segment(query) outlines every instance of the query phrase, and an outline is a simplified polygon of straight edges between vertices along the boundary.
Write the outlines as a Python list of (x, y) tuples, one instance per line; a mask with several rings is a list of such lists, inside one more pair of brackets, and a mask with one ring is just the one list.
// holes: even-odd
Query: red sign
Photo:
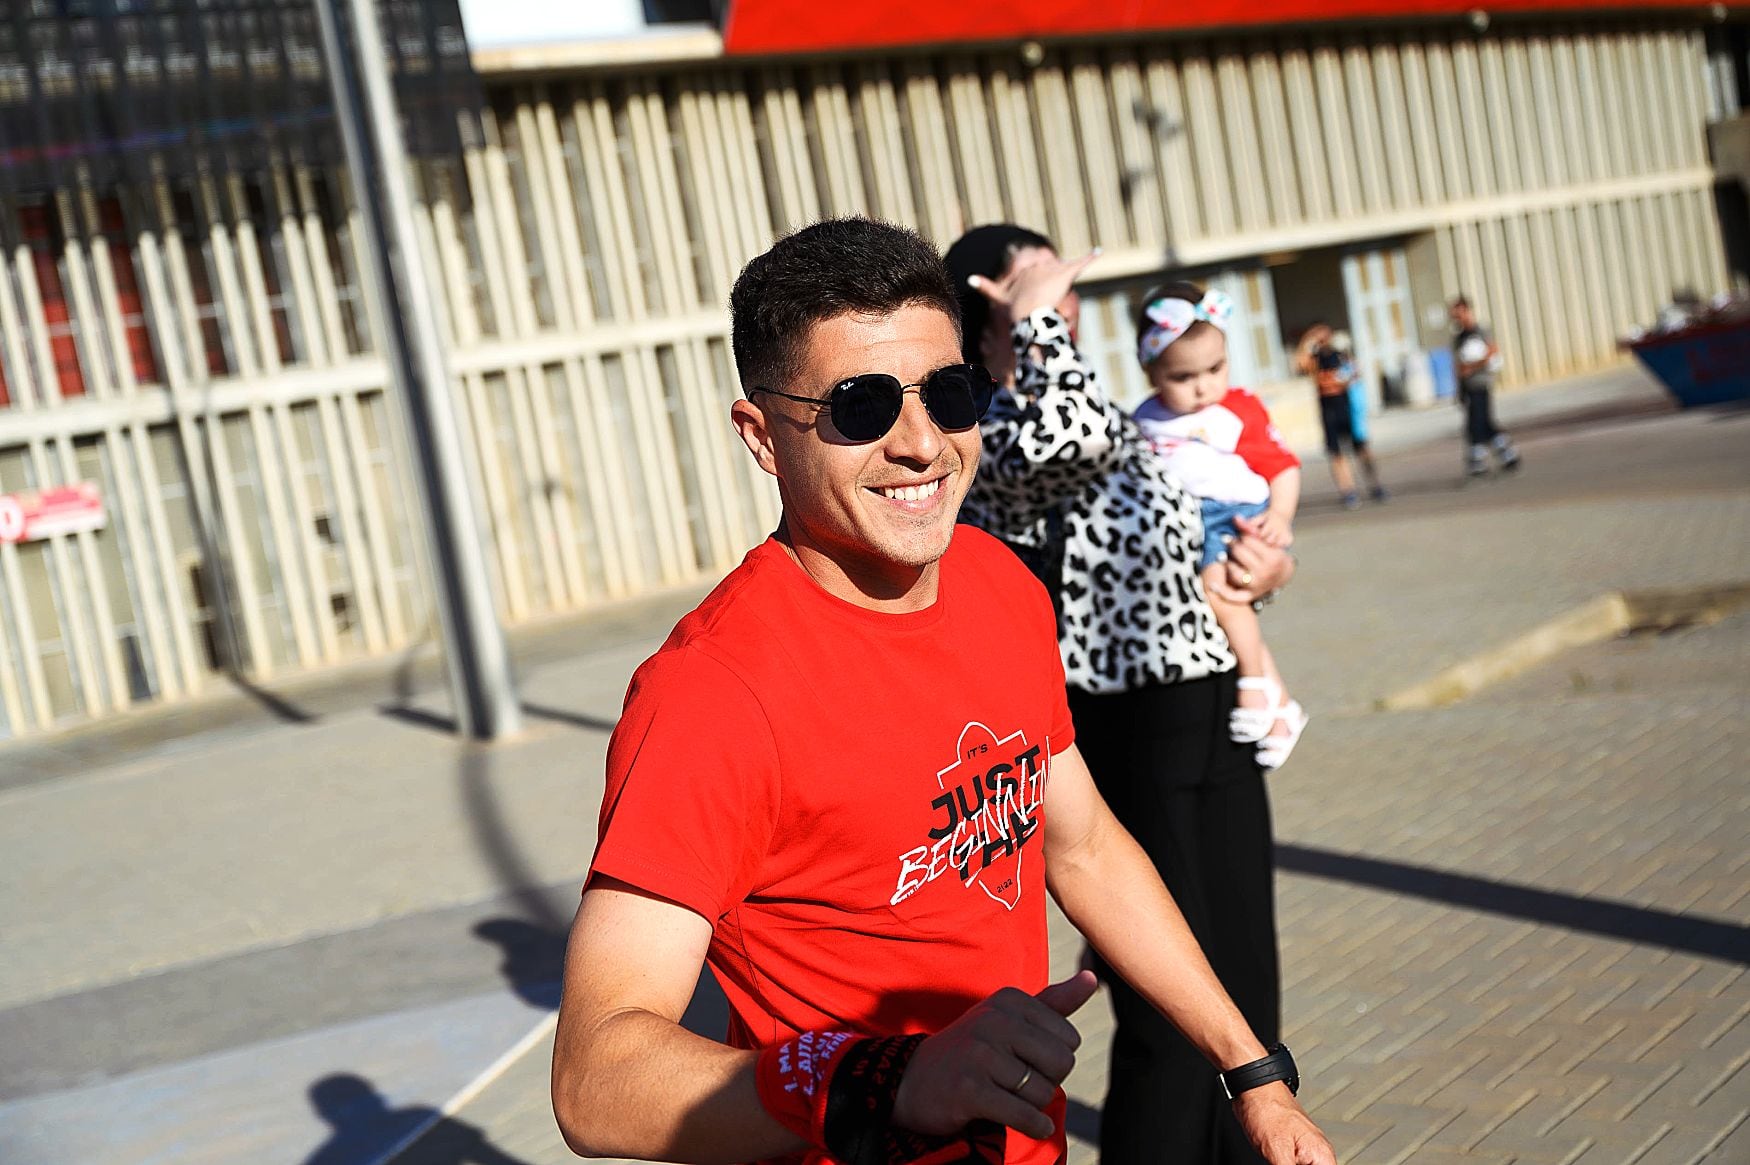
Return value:
[[(1195, 4), (1167, 3), (1162, 0), (1003, 0), (955, 4), (934, 0), (889, 0), (865, 3), (822, 3), (818, 0), (731, 0), (724, 32), (725, 52), (732, 54), (824, 52), (908, 46), (1290, 24), (1465, 17), (1475, 9), (1493, 13), (1568, 13), (1661, 8), (1699, 12), (1705, 7), (1694, 0), (1208, 0)], [(1727, 7), (1745, 7), (1745, 0), (1733, 0)]]
[(21, 542), (42, 540), (53, 536), (101, 529), (106, 523), (106, 514), (96, 483), (82, 482), (74, 485), (52, 487), (44, 490), (0, 495), (0, 542)]

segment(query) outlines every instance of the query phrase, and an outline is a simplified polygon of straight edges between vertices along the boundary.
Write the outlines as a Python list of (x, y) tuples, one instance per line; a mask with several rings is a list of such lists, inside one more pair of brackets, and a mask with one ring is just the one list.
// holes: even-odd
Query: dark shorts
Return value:
[(1319, 400), (1326, 452), (1334, 455), (1342, 452), (1345, 445), (1352, 447), (1365, 447), (1365, 438), (1358, 439), (1354, 428), (1352, 408), (1349, 394), (1345, 392), (1340, 394), (1321, 396)]

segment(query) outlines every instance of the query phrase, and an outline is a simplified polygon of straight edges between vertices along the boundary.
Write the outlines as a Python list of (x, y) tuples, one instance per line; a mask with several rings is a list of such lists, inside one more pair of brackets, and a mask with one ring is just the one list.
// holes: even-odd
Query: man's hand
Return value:
[(1262, 538), (1258, 521), (1237, 516), (1234, 523), (1241, 536), (1227, 545), (1226, 577), (1222, 582), (1208, 586), (1208, 590), (1217, 597), (1237, 603), (1249, 603), (1286, 585), (1294, 572), (1294, 560), (1286, 551), (1271, 546)]
[(1285, 1084), (1278, 1082), (1241, 1093), (1233, 1102), (1235, 1113), (1248, 1137), (1270, 1165), (1336, 1165), (1336, 1156), (1328, 1140), (1299, 1105)]
[(1054, 1122), (1043, 1112), (1074, 1065), (1074, 1055), (1081, 1038), (1068, 1018), (1093, 995), (1098, 982), (1090, 972), (1083, 971), (1032, 996), (1012, 987), (998, 991), (918, 1047), (901, 1079), (893, 1114), (894, 1124), (921, 1133), (943, 1135), (958, 1133), (975, 1120), (990, 1120), (1040, 1140), (1054, 1133)]

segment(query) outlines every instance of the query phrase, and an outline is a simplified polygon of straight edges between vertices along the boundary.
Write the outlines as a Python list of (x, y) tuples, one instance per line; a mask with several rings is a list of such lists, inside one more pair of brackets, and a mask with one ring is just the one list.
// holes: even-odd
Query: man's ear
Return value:
[(743, 398), (733, 402), (731, 408), (731, 420), (738, 434), (758, 465), (766, 472), (775, 477), (779, 476), (771, 429), (762, 409), (751, 400)]

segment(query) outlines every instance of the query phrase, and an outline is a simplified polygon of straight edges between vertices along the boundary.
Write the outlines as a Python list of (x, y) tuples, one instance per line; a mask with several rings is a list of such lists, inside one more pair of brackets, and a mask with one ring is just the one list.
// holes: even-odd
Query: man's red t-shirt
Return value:
[[(755, 1049), (816, 1028), (887, 1034), (935, 1032), (1002, 986), (1037, 992), (1049, 981), (1041, 805), (1051, 757), (1073, 741), (1050, 602), (1043, 588), (1005, 547), (976, 528), (959, 526), (941, 563), (938, 600), (925, 611), (890, 615), (857, 607), (823, 592), (775, 540), (755, 548), (636, 672), (610, 746), (599, 842), (591, 870), (693, 909), (714, 925), (708, 960), (731, 1005), (730, 1044)], [(1051, 1163), (1063, 1153), (1061, 1097), (1054, 1142), (1009, 1133), (1007, 1162)]]

